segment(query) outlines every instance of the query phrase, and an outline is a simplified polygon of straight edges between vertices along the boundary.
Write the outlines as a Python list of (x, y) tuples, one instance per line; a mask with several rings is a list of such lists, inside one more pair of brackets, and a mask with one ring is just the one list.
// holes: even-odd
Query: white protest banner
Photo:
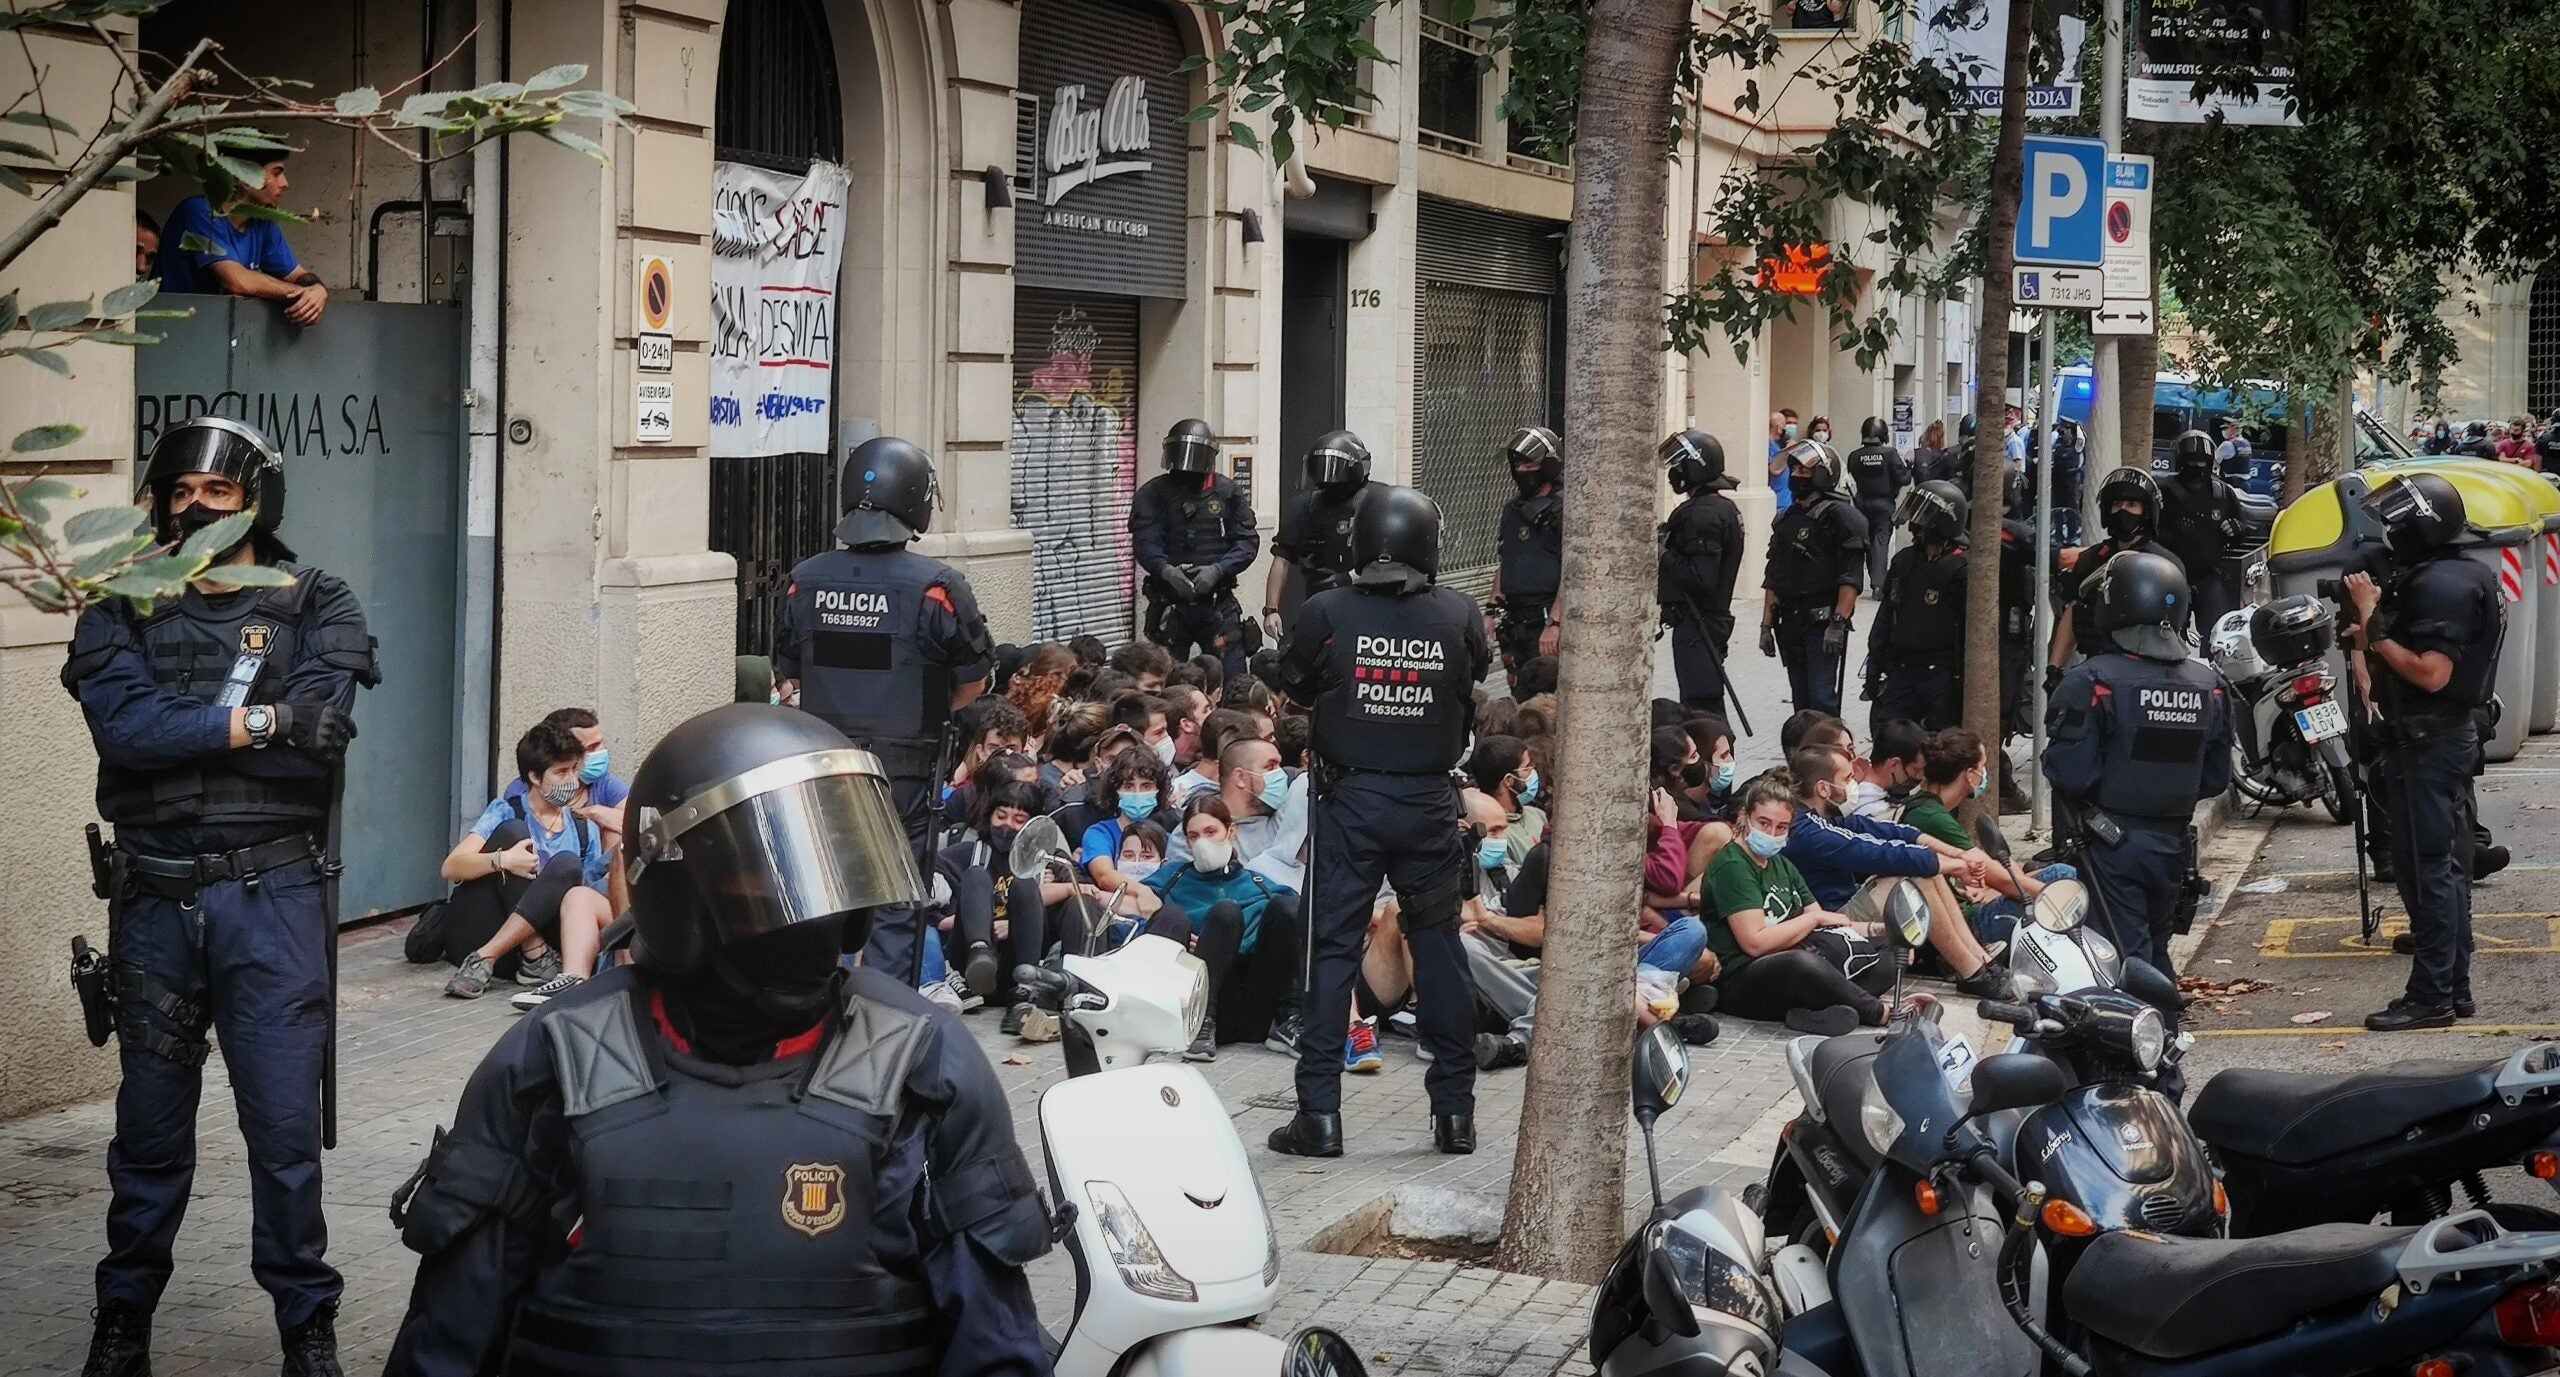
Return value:
[(804, 177), (722, 160), (715, 163), (713, 313), (710, 367), (710, 453), (715, 457), (749, 457), (796, 453), (832, 453), (832, 380), (837, 324), (836, 288), (843, 247), (849, 176), (842, 166), (819, 162)]
[[(1958, 108), (1996, 114), (2001, 105), (2009, 0), (1924, 0), (1919, 7), (1915, 48), (1918, 61), (1939, 66), (1964, 85)], [(2082, 101), (2081, 56), (2087, 28), (2082, 0), (2050, 0), (2039, 9), (2039, 17), (2058, 26), (2054, 32), (2041, 36), (2059, 38), (2060, 60), (2053, 82), (2031, 81), (2027, 93), (2027, 113), (2031, 118), (2079, 115)]]

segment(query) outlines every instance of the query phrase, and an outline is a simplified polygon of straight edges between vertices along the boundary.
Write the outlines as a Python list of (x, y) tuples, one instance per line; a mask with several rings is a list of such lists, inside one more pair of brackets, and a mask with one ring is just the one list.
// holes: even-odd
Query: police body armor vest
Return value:
[(1831, 611), (1841, 583), (1841, 565), (1847, 556), (1840, 546), (1838, 524), (1830, 514), (1845, 504), (1835, 495), (1827, 494), (1806, 502), (1798, 502), (1778, 516), (1771, 537), (1767, 582), (1776, 595), (1781, 616)]
[(833, 550), (813, 557), (793, 570), (793, 622), (801, 638), (801, 707), (844, 732), (857, 745), (933, 751), (951, 700), (947, 670), (935, 664), (924, 638), (923, 615), (928, 590), (948, 572), (940, 562), (900, 549)]
[(2439, 730), (2491, 702), (2507, 627), (2508, 609), (2488, 568), (2451, 550), (2412, 567), (2379, 615), (2379, 635), (2402, 634), (2454, 641), (2459, 648), (2446, 686), (2430, 694), (2386, 671), (2374, 674), (2375, 689), (2386, 717), (2410, 726), (2433, 725)]
[(2192, 581), (2216, 574), (2226, 540), (2221, 528), (2229, 504), (2226, 486), (2217, 478), (2196, 483), (2180, 476), (2164, 484), (2159, 542), (2177, 555)]
[(1551, 603), (1561, 586), (1561, 496), (1513, 499), (1503, 510), (1498, 553), (1502, 588), (1506, 601), (1517, 598), (1541, 604)]
[(1236, 541), (1235, 520), (1241, 505), (1239, 487), (1225, 475), (1214, 475), (1206, 491), (1191, 488), (1185, 480), (1187, 475), (1165, 475), (1150, 481), (1164, 484), (1168, 520), (1165, 546), (1167, 559), (1174, 564), (1215, 565), (1229, 554)]
[(1419, 775), (1448, 771), (1464, 758), (1473, 718), (1473, 679), (1467, 632), (1479, 614), (1471, 600), (1451, 590), (1437, 588), (1401, 596), (1362, 591), (1334, 597), (1323, 690), (1314, 704), (1312, 746), (1319, 756), (1339, 768)]
[(2217, 673), (2192, 659), (2171, 664), (2118, 653), (2104, 659), (2098, 672), (2106, 693), (2095, 709), (2112, 715), (2109, 751), (2094, 802), (2111, 815), (2184, 825), (2200, 799), (2215, 704), (2225, 693)]
[(2021, 642), (2032, 637), (2034, 627), (2036, 530), (2032, 523), (2004, 518), (2002, 525), (2000, 579), (2003, 637)]
[[(194, 588), (138, 620), (134, 630), (155, 681), (171, 692), (202, 705), (238, 706), (273, 702), (300, 649), (311, 581), (304, 566), (281, 562), (275, 566), (296, 576), (292, 585), (210, 599)], [(228, 752), (162, 770), (137, 770), (100, 759), (96, 802), (104, 819), (120, 825), (244, 824), (309, 822), (326, 818), (330, 790), (326, 778), (285, 778), (245, 773), (233, 767), (244, 753)]]
[[(1658, 600), (1676, 609), (1689, 606), (1693, 600), (1687, 589), (1713, 589), (1721, 578), (1724, 545), (1715, 528), (1700, 518), (1703, 505), (1713, 500), (1712, 495), (1697, 495), (1687, 498), (1658, 529)], [(1701, 605), (1696, 610), (1711, 614), (1727, 609)]]
[(1306, 543), (1300, 567), (1308, 596), (1348, 585), (1353, 562), (1351, 535), (1353, 522), (1360, 502), (1372, 485), (1365, 482), (1336, 499), (1327, 488), (1311, 488), (1302, 498), (1307, 504), (1303, 529)]
[(1888, 446), (1862, 446), (1845, 456), (1846, 466), (1854, 483), (1858, 501), (1863, 504), (1881, 504), (1891, 502), (1894, 490), (1894, 468), (1897, 462), (1897, 452)]
[(1891, 614), (1887, 648), (1899, 655), (1914, 658), (1936, 658), (1954, 654), (1960, 649), (1963, 635), (1966, 556), (1960, 551), (1938, 559), (1927, 559), (1916, 545), (1897, 556), (1886, 592)]
[(543, 1024), (568, 1126), (582, 1226), (564, 1262), (539, 1272), (516, 1320), (506, 1371), (580, 1377), (695, 1377), (781, 1373), (805, 1377), (922, 1377), (936, 1367), (933, 1295), (924, 1277), (893, 1272), (872, 1246), (877, 1189), (897, 1131), (906, 1080), (929, 1043), (922, 1017), (861, 996), (857, 972), (844, 1016), (812, 1064), (799, 1058), (739, 1068), (699, 1060), (665, 1046), (640, 986), (559, 1012)]

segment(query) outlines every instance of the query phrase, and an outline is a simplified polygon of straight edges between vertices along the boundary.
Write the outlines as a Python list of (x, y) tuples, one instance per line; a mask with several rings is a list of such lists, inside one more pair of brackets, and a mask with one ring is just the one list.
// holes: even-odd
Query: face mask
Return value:
[(581, 781), (592, 784), (606, 777), (610, 769), (609, 749), (599, 748), (587, 755), (579, 775)]
[(1137, 883), (1143, 883), (1160, 869), (1160, 862), (1145, 860), (1122, 860), (1119, 866), (1120, 873), (1126, 880)]
[(1822, 490), (1817, 480), (1810, 475), (1798, 474), (1789, 474), (1788, 485), (1792, 498), (1799, 502), (1807, 501), (1818, 495)]
[(1990, 780), (1987, 772), (1979, 775), (1972, 789), (1972, 795), (1978, 799), (1986, 793)]
[(1540, 795), (1541, 779), (1533, 770), (1525, 776), (1516, 791), (1518, 800), (1523, 804), (1534, 803)]
[(1122, 815), (1132, 821), (1143, 821), (1155, 811), (1159, 801), (1158, 796), (1154, 791), (1140, 792), (1123, 791), (1118, 795), (1119, 809)]
[(1234, 859), (1234, 847), (1231, 841), (1213, 839), (1202, 839), (1192, 845), (1193, 864), (1195, 868), (1204, 873), (1224, 872)]
[(1703, 785), (1707, 778), (1707, 767), (1703, 761), (1692, 761), (1684, 764), (1681, 768), (1679, 774), (1683, 783), (1691, 787)]
[(1513, 474), (1516, 488), (1521, 496), (1527, 497), (1536, 493), (1547, 481), (1542, 471), (1535, 469), (1524, 470), (1514, 469)]
[(1263, 774), (1259, 800), (1267, 808), (1276, 813), (1282, 809), (1286, 802), (1291, 781), (1284, 767), (1274, 766)]
[(1020, 832), (1019, 828), (991, 828), (989, 838), (990, 846), (996, 854), (1002, 856), (1009, 856)]
[(1827, 442), (1831, 439), (1831, 431), (1827, 428), (1819, 428), (1814, 433), (1812, 439)]
[(1791, 422), (1784, 425), (1782, 433), (1785, 438), (1791, 440), (1797, 437), (1799, 428), (1797, 424)]
[(1174, 760), (1176, 744), (1171, 737), (1152, 743), (1152, 748), (1160, 763), (1171, 766)]
[(578, 792), (578, 785), (573, 782), (545, 786), (542, 795), (545, 801), (555, 807), (564, 807), (572, 801)]
[(2146, 523), (2142, 513), (2110, 508), (2103, 516), (2103, 524), (2110, 537), (2120, 541), (2133, 539), (2140, 534)]
[(1719, 792), (1729, 792), (1734, 786), (1736, 775), (1736, 768), (1733, 762), (1728, 761), (1717, 769), (1713, 778), (1713, 787)]
[(1774, 859), (1782, 853), (1786, 844), (1786, 839), (1753, 829), (1745, 831), (1743, 840), (1750, 853), (1763, 860)]
[[(181, 543), (226, 518), (237, 514), (236, 511), (217, 510), (198, 502), (190, 505), (173, 516), (170, 521), (176, 533), (170, 537), (171, 543)], [(221, 562), (241, 547), (237, 543), (213, 555), (215, 562)]]
[(1504, 865), (1508, 857), (1507, 841), (1499, 838), (1487, 837), (1479, 843), (1476, 855), (1477, 863), (1480, 869), (1491, 870), (1499, 868)]

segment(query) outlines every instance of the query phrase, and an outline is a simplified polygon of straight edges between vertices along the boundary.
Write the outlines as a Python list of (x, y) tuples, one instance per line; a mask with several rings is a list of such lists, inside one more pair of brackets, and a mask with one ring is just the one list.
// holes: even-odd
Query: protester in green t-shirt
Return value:
[(1880, 995), (1891, 984), (1893, 954), (1880, 948), (1868, 926), (1820, 908), (1801, 873), (1781, 854), (1795, 815), (1794, 783), (1781, 771), (1754, 780), (1741, 795), (1736, 843), (1718, 852), (1702, 878), (1709, 905), (1709, 941), (1723, 968), (1717, 984), (1719, 1010), (1744, 1018), (1782, 1021), (1792, 1030), (1836, 1036), (1863, 1024), (1882, 1025), (1887, 1009)]
[[(1905, 806), (1900, 821), (1950, 845), (1970, 849), (1976, 845), (1973, 831), (1957, 815), (1957, 809), (1985, 794), (1991, 786), (1991, 766), (1985, 744), (1977, 734), (1963, 728), (1951, 728), (1932, 735), (1923, 748), (1923, 782)], [(1977, 938), (1987, 944), (2008, 939), (2029, 903), (2051, 883), (2077, 878), (2075, 869), (2067, 864), (2054, 864), (2024, 876), (1995, 865), (1987, 870), (1988, 886), (1965, 891), (1964, 912)]]

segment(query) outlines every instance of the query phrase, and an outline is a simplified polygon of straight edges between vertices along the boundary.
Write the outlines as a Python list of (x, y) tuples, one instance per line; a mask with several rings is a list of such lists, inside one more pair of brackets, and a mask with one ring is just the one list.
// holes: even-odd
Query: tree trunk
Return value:
[(1623, 1236), (1629, 1075), (1634, 1021), (1634, 923), (1641, 897), (1654, 610), (1649, 597), (1627, 596), (1655, 580), (1656, 423), (1662, 404), (1661, 303), (1675, 63), (1688, 27), (1689, 0), (1595, 0), (1589, 22), (1588, 70), (1611, 76), (1584, 86), (1577, 114), (1574, 205), (1566, 288), (1567, 353), (1559, 759), (1569, 781), (1550, 832), (1553, 865), (1539, 1009), (1499, 1263), (1506, 1270), (1595, 1284)]
[[(2012, 0), (2007, 31), (2000, 124), (1990, 176), (1990, 201), (1982, 229), (1985, 261), (1977, 342), (1976, 438), (1973, 458), (1970, 548), (1980, 552), (2000, 549), (2006, 474), (2003, 446), (2014, 235), (2021, 197), (2028, 55), (2035, 0)], [(2001, 741), (2000, 588), (1996, 576), (1968, 579), (1964, 723), (1988, 743)]]
[[(2159, 339), (2156, 333), (2125, 337), (2119, 351), (2120, 386), (2126, 399), (2120, 421), (2120, 464), (2149, 471), (2153, 451), (2155, 398), (2160, 359)], [(2097, 482), (2104, 475), (2092, 475), (2088, 497), (2094, 505)], [(2158, 300), (2156, 269), (2153, 300)]]
[(2281, 507), (2290, 507), (2305, 491), (2312, 471), (2325, 465), (2326, 459), (2323, 447), (2331, 438), (2327, 432), (2335, 426), (2334, 409), (2325, 403), (2318, 408), (2316, 425), (2313, 408), (2306, 396), (2296, 395), (2290, 401), (2286, 418), (2289, 429), (2288, 450), (2280, 481), (2279, 502)]

